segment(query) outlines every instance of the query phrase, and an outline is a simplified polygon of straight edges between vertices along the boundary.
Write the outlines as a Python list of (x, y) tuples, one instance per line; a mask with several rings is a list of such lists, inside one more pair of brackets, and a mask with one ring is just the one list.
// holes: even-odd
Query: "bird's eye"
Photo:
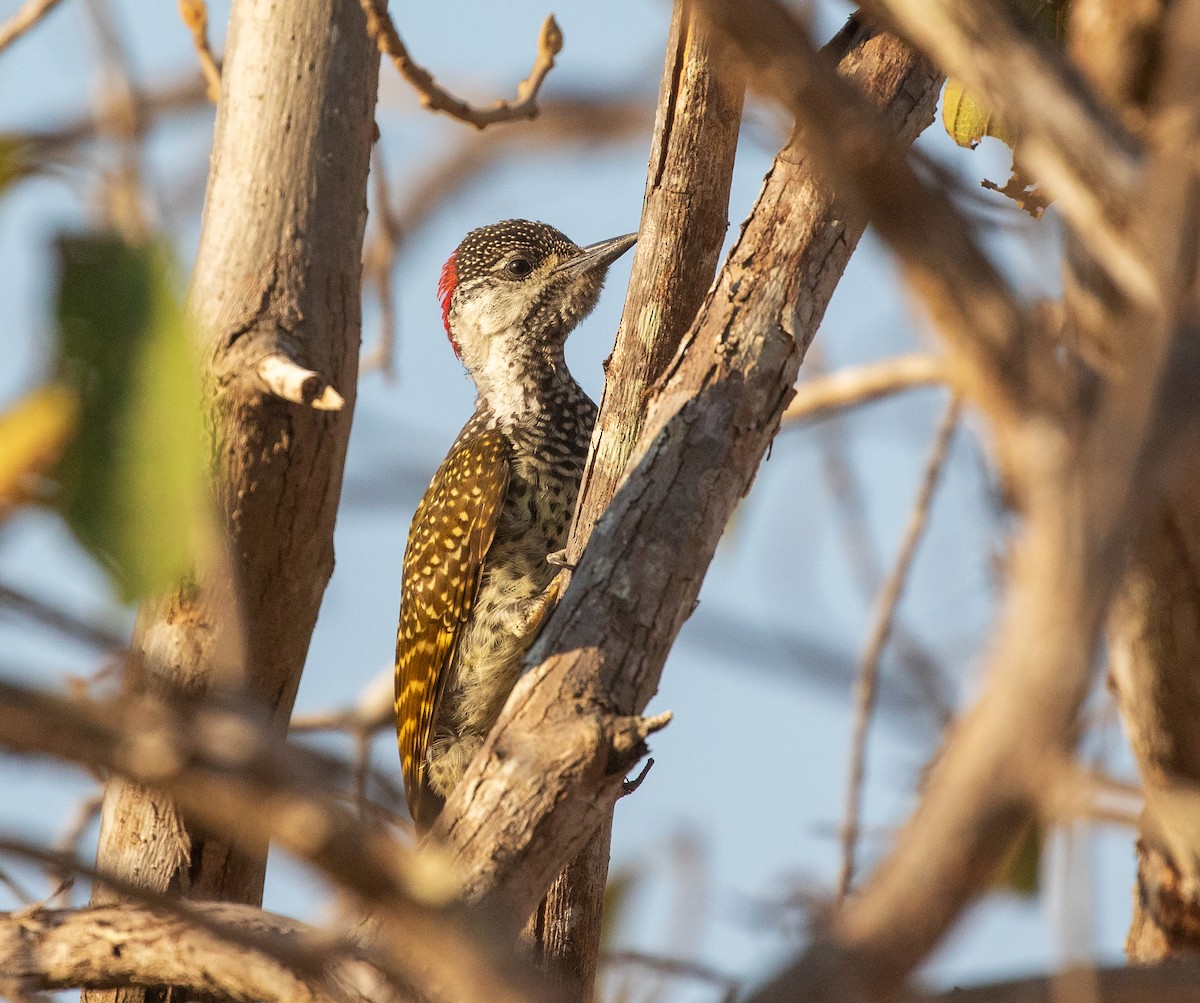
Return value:
[(524, 277), (530, 274), (533, 269), (532, 263), (528, 260), (522, 257), (517, 257), (508, 262), (507, 266), (507, 271), (512, 275), (516, 277)]

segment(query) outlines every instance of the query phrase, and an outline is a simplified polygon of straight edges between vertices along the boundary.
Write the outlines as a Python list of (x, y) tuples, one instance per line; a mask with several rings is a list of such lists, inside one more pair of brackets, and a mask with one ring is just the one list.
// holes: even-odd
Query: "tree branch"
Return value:
[(181, 17), (192, 36), (193, 43), (206, 83), (207, 96), (214, 106), (218, 101), (220, 93), (220, 67), (212, 51), (208, 37), (208, 12), (205, 0), (179, 0), (179, 8)]
[(959, 399), (952, 398), (936, 431), (918, 490), (893, 567), (879, 594), (873, 615), (870, 634), (860, 662), (855, 688), (855, 717), (842, 830), (842, 865), (838, 880), (837, 895), (839, 903), (845, 899), (853, 879), (859, 830), (868, 733), (875, 706), (880, 662), (884, 648), (891, 633), (897, 607), (902, 596), (916, 552), (928, 520), (928, 515), (961, 411)]
[[(330, 938), (300, 923), (250, 906), (218, 903), (199, 903), (188, 907), (189, 916), (133, 904), (72, 910), (26, 909), (13, 913), (0, 913), (0, 970), (26, 990), (43, 991), (76, 988), (103, 989), (131, 986), (149, 987), (169, 985), (239, 1003), (273, 1000), (288, 1003), (343, 1003), (398, 999), (382, 985), (381, 974), (365, 961), (328, 957), (328, 969), (316, 968), (306, 973), (297, 972), (274, 958), (264, 945), (324, 945), (328, 954)], [(265, 947), (251, 947), (222, 936), (220, 930), (245, 932)]]
[(381, 53), (389, 57), (400, 74), (416, 89), (423, 107), (436, 112), (441, 112), (480, 129), (495, 123), (535, 118), (538, 114), (537, 95), (563, 44), (562, 34), (552, 14), (547, 16), (539, 32), (537, 55), (530, 73), (518, 86), (516, 101), (498, 100), (486, 108), (474, 106), (456, 97), (439, 85), (430, 73), (412, 60), (387, 11), (387, 0), (359, 0), (367, 20), (368, 32)]
[[(525, 1003), (546, 988), (477, 911), (469, 913), (454, 905), (457, 885), (444, 862), (433, 856), (414, 864), (411, 852), (386, 830), (356, 817), (341, 805), (334, 781), (345, 769), (309, 751), (285, 743), (264, 723), (223, 707), (192, 701), (171, 705), (155, 698), (126, 696), (110, 703), (82, 703), (0, 681), (0, 744), (16, 752), (44, 754), (112, 772), (152, 790), (207, 835), (222, 837), (241, 850), (273, 842), (305, 861), (372, 910), (380, 931), (371, 958), (398, 985), (414, 985), (436, 1000), (489, 998), (507, 1003)], [(120, 891), (144, 883), (117, 873), (100, 880)], [(147, 897), (166, 894), (149, 888)]]
[[(237, 684), (270, 713), (279, 732), (286, 727), (323, 592), (333, 566), (333, 532), (354, 400), (361, 321), (361, 254), (378, 64), (360, 9), (341, 0), (300, 0), (281, 6), (267, 0), (241, 0), (233, 6), (203, 223), (189, 297), (209, 384), (208, 419), (221, 543), (212, 571), (140, 611), (127, 674), (127, 691), (201, 692)], [(183, 887), (193, 896), (259, 902), (266, 855), (266, 841), (241, 840), (235, 850), (210, 834), (194, 833), (171, 800), (118, 776), (107, 786), (98, 854), (101, 870), (140, 881), (157, 891)], [(346, 404), (340, 412), (293, 407), (271, 392), (259, 364), (277, 355), (321, 376), (312, 399), (335, 403), (322, 385), (340, 387)], [(304, 400), (307, 375), (288, 384), (286, 364), (278, 382)]]
[(970, 87), (1016, 130), (1022, 162), (1055, 198), (1070, 226), (1080, 235), (1123, 293), (1145, 302), (1157, 292), (1141, 251), (1131, 243), (1125, 225), (1134, 208), (1133, 201), (1144, 178), (1141, 144), (1110, 114), (1064, 56), (1034, 30), (1015, 5), (994, 0), (870, 0), (865, 6), (882, 15), (950, 75)]
[[(662, 378), (629, 470), (580, 561), (570, 586), (530, 656), (542, 663), (520, 681), (485, 748), (447, 804), (436, 833), (454, 853), (469, 899), (500, 907), (521, 921), (531, 911), (556, 871), (602, 823), (633, 760), (613, 755), (612, 733), (624, 715), (639, 714), (655, 691), (668, 647), (689, 613), (728, 516), (748, 488), (792, 391), (800, 361), (861, 231), (815, 180), (799, 149), (791, 146), (776, 159), (749, 220), (679, 351)], [(925, 64), (893, 39), (859, 28), (850, 33), (843, 65), (908, 143), (932, 120), (938, 80)], [(600, 692), (602, 700), (578, 696)]]
[(60, 0), (26, 0), (22, 7), (15, 12), (0, 28), (0, 54), (20, 37), (34, 27), (57, 6)]
[[(746, 81), (723, 43), (677, 0), (667, 41), (642, 215), (626, 301), (611, 357), (606, 364), (606, 381), (568, 545), (568, 560), (573, 564), (583, 550), (596, 519), (609, 503), (644, 424), (649, 390), (670, 360), (700, 306), (713, 277), (728, 224), (728, 202)], [(557, 973), (579, 1001), (592, 999), (600, 948), (611, 839), (611, 815), (607, 813), (588, 844), (562, 872), (528, 924), (526, 936), (534, 942), (547, 970)]]
[(874, 402), (888, 396), (907, 390), (946, 384), (950, 376), (945, 360), (937, 355), (911, 354), (841, 369), (828, 375), (803, 380), (796, 386), (796, 392), (783, 417), (785, 423), (803, 423), (823, 420), (847, 409)]
[(899, 259), (906, 278), (946, 340), (953, 380), (979, 405), (1002, 420), (1030, 409), (1057, 412), (1062, 408), (1063, 378), (1048, 379), (1047, 373), (1054, 368), (1050, 342), (1037, 337), (1009, 287), (979, 247), (970, 228), (941, 188), (922, 180), (909, 163), (903, 146), (884, 126), (875, 110), (821, 59), (804, 29), (781, 4), (768, 0), (734, 4), (724, 0), (694, 0), (701, 11), (730, 36), (753, 69), (754, 80), (794, 114), (804, 145), (826, 178), (837, 180), (839, 204), (869, 219)]

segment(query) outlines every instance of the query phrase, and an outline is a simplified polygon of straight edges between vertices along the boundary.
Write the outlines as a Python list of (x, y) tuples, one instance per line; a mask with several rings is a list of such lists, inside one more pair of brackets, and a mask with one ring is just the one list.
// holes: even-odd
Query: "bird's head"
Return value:
[(629, 234), (580, 248), (556, 228), (539, 222), (508, 220), (470, 231), (444, 265), (438, 287), (447, 334), (454, 349), (476, 379), (491, 367), (541, 355), (559, 353), (568, 334), (596, 305), (608, 267), (636, 241), (637, 234)]

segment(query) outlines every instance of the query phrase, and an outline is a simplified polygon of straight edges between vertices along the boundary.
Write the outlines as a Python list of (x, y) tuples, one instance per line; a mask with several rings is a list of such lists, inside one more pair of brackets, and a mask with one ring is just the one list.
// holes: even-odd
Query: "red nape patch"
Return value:
[(451, 310), (452, 296), (457, 283), (456, 254), (452, 254), (442, 268), (437, 288), (438, 297), (442, 307), (443, 320), (448, 338), (457, 357), (461, 358), (459, 347), (450, 331), (449, 315)]

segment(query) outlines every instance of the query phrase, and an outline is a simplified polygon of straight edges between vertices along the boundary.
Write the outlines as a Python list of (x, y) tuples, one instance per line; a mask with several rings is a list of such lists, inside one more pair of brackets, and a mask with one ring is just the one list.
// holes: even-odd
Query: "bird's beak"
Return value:
[(582, 248), (579, 254), (558, 265), (554, 270), (554, 274), (580, 275), (597, 270), (603, 270), (633, 246), (639, 236), (636, 232), (594, 243)]

